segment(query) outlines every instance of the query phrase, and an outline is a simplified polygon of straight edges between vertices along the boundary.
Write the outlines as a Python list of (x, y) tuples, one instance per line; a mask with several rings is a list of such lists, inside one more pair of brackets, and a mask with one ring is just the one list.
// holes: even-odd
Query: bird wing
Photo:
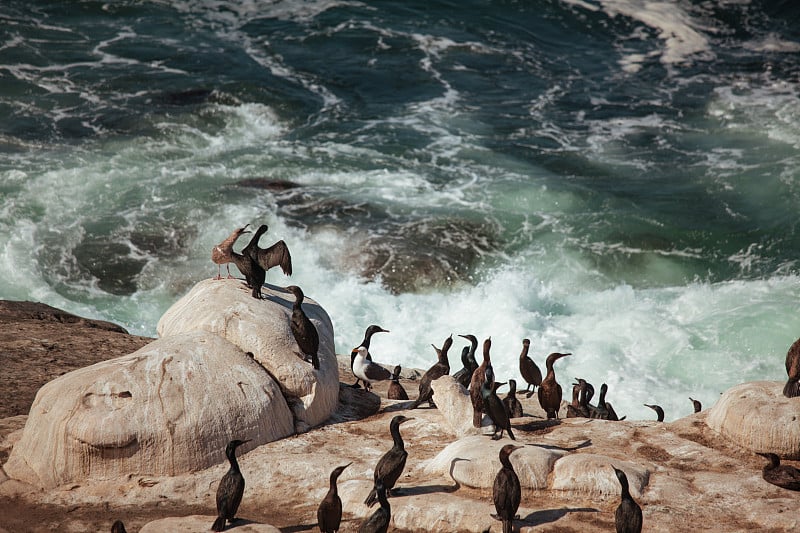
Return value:
[(256, 254), (255, 260), (263, 269), (268, 270), (275, 266), (280, 266), (285, 275), (292, 275), (292, 265), (291, 256), (288, 247), (284, 241), (280, 240), (271, 246), (265, 249), (259, 249)]
[(373, 363), (366, 365), (364, 369), (364, 374), (368, 379), (373, 380), (387, 380), (391, 378), (391, 374), (388, 370), (377, 364)]

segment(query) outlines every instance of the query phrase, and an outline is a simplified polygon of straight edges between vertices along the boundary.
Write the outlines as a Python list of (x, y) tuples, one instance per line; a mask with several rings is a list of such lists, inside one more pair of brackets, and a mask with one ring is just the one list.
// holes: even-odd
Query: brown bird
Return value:
[(503, 400), (503, 404), (508, 414), (509, 418), (518, 418), (524, 416), (522, 404), (516, 396), (516, 381), (512, 379), (508, 379), (509, 391)]
[(373, 490), (376, 494), (377, 501), (380, 503), (380, 508), (376, 510), (373, 514), (362, 523), (358, 530), (358, 533), (387, 533), (389, 524), (391, 520), (391, 507), (387, 499), (387, 491), (382, 482), (379, 480), (375, 482)]
[(621, 501), (615, 512), (615, 524), (617, 533), (641, 533), (643, 521), (641, 508), (635, 501), (630, 494), (628, 481), (625, 472), (616, 468), (611, 465), (621, 485)]
[(387, 393), (387, 398), (395, 400), (408, 400), (409, 398), (404, 388), (399, 382), (401, 367), (400, 365), (396, 365), (393, 372)]
[(658, 405), (644, 404), (644, 406), (648, 407), (656, 412), (657, 416), (657, 421), (659, 422), (663, 422), (665, 414), (662, 408)]
[(556, 361), (563, 357), (571, 355), (571, 353), (551, 353), (546, 360), (546, 368), (547, 372), (538, 390), (538, 399), (541, 407), (547, 414), (548, 419), (558, 418), (558, 412), (562, 397), (562, 389), (556, 380), (555, 372), (553, 366)]
[(338, 494), (337, 479), (346, 468), (352, 463), (335, 468), (331, 473), (329, 482), (331, 487), (319, 505), (317, 512), (318, 526), (321, 533), (333, 533), (338, 531), (340, 526), (342, 514), (342, 504), (341, 499)]
[(542, 381), (542, 376), (541, 371), (532, 359), (528, 355), (530, 343), (530, 339), (523, 339), (523, 347), (519, 359), (519, 370), (521, 375), (527, 384), (526, 392), (529, 399), (535, 391), (535, 387), (540, 386)]
[(303, 354), (303, 359), (307, 361), (310, 358), (313, 368), (319, 370), (319, 364), (318, 352), (319, 346), (319, 337), (317, 329), (302, 309), (302, 305), (304, 298), (304, 292), (297, 286), (286, 286), (286, 290), (293, 294), (295, 298), (290, 324), (293, 335), (299, 347)]
[(111, 529), (111, 533), (127, 533), (124, 524), (121, 520), (116, 520), (113, 524)]
[(780, 458), (777, 454), (771, 453), (759, 453), (757, 454), (768, 459), (770, 463), (764, 466), (762, 472), (762, 476), (765, 481), (782, 488), (794, 491), (800, 491), (800, 470), (793, 466), (780, 464)]
[(490, 352), (491, 346), (491, 338), (489, 337), (484, 341), (483, 348), (483, 360), (481, 364), (473, 373), (469, 389), (471, 401), (473, 408), (473, 426), (477, 428), (481, 428), (481, 423), (483, 411), (483, 399), (481, 393), (481, 388), (486, 379), (486, 369), (491, 366)]
[(496, 392), (499, 387), (506, 384), (503, 382), (496, 382), (489, 374), (494, 372), (487, 370), (487, 378), (484, 382), (481, 388), (481, 393), (483, 401), (483, 408), (486, 413), (492, 420), (494, 426), (493, 441), (502, 438), (503, 432), (506, 431), (510, 439), (516, 440), (510, 425), (509, 415), (502, 401), (498, 397)]
[(419, 390), (418, 397), (413, 403), (410, 408), (415, 409), (424, 402), (429, 402), (430, 406), (434, 408), (432, 382), (441, 377), (449, 374), (450, 368), (448, 356), (448, 352), (453, 342), (452, 335), (445, 340), (441, 349), (438, 348), (434, 345), (432, 345), (437, 354), (437, 362), (426, 371), (419, 384)]
[(589, 417), (588, 409), (584, 410), (584, 406), (582, 406), (581, 401), (582, 396), (581, 391), (582, 386), (574, 382), (572, 392), (572, 401), (567, 407), (567, 412), (566, 417), (568, 418)]
[(496, 476), (493, 485), (493, 500), (496, 511), (496, 517), (502, 521), (503, 525), (503, 533), (512, 533), (513, 529), (513, 524), (521, 499), (521, 488), (519, 480), (510, 461), (510, 455), (516, 450), (522, 448), (522, 446), (507, 444), (500, 449), (499, 456), (501, 467)]
[(792, 344), (787, 353), (785, 363), (786, 370), (788, 375), (788, 379), (783, 391), (784, 396), (791, 398), (800, 396), (800, 338)]
[(699, 413), (702, 409), (702, 405), (700, 401), (695, 399), (690, 398), (689, 398), (691, 402), (692, 400), (693, 405), (694, 413)]
[(395, 415), (390, 422), (390, 432), (393, 439), (393, 447), (383, 455), (376, 465), (374, 472), (374, 487), (364, 502), (368, 507), (372, 507), (378, 500), (378, 496), (377, 487), (380, 482), (386, 491), (387, 495), (390, 495), (405, 466), (408, 454), (404, 447), (404, 443), (400, 433), (400, 425), (406, 421), (414, 419), (399, 415)]
[(230, 272), (229, 264), (234, 261), (232, 254), (234, 244), (242, 234), (250, 232), (246, 229), (249, 224), (244, 225), (246, 226), (234, 230), (225, 240), (213, 247), (211, 254), (211, 258), (214, 263), (218, 265), (218, 276), (212, 279), (218, 280), (222, 279), (221, 274), (221, 265), (226, 265), (228, 280), (233, 278)]

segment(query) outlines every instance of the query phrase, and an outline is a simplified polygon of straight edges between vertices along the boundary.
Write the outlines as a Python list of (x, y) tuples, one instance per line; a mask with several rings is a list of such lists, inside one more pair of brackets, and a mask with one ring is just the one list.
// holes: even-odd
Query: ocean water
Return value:
[[(557, 363), (557, 375), (567, 395), (574, 376), (609, 385), (609, 402), (630, 419), (655, 417), (643, 403), (659, 403), (670, 420), (691, 413), (690, 395), (709, 407), (723, 390), (745, 380), (783, 380), (785, 351), (800, 334), (800, 91), (800, 8), (794, 2), (597, 0), (368, 2), (328, 0), (5, 1), (0, 11), (0, 298), (41, 301), (75, 313), (120, 323), (133, 333), (153, 336), (159, 316), (198, 280), (216, 275), (210, 248), (242, 224), (271, 226), (262, 243), (285, 239), (294, 255), (294, 276), (269, 271), (267, 283), (298, 285), (329, 312), (335, 326), (337, 352), (349, 352), (372, 322), (392, 331), (374, 336), (372, 351), (378, 361), (426, 368), (436, 360), (433, 348), (451, 334), (470, 333), (493, 340), (492, 355), (498, 379), (516, 378), (521, 339), (531, 338), (531, 354), (540, 366), (553, 350), (574, 354)], [(451, 349), (451, 364), (458, 369), (462, 338)]]

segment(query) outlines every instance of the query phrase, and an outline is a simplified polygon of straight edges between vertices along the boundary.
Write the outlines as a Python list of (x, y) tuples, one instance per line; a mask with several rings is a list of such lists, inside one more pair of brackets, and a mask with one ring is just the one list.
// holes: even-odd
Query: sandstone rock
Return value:
[(771, 452), (788, 459), (800, 459), (800, 398), (786, 398), (782, 393), (784, 384), (780, 382), (761, 381), (739, 384), (724, 392), (716, 403), (708, 412), (707, 423), (710, 428), (743, 447), (757, 453)]
[(326, 421), (336, 409), (339, 391), (339, 380), (337, 360), (335, 355), (333, 326), (326, 312), (315, 302), (308, 297), (304, 300), (303, 309), (317, 328), (320, 341), (319, 352), (320, 370), (315, 370), (309, 363), (304, 361), (290, 328), (290, 318), (295, 296), (278, 287), (267, 285), (262, 289), (265, 299), (255, 300), (240, 280), (218, 280), (208, 279), (198, 283), (169, 309), (158, 322), (157, 331), (161, 338), (183, 333), (201, 330), (219, 335), (252, 355), (278, 382), (296, 419), (296, 431), (301, 432)]
[(202, 331), (158, 340), (131, 354), (68, 373), (46, 384), (37, 394), (20, 441), (14, 446), (5, 469), (9, 476), (38, 486), (49, 487), (85, 479), (104, 479), (127, 476), (131, 473), (151, 475), (174, 475), (199, 470), (224, 461), (224, 448), (231, 438), (253, 439), (246, 449), (290, 435), (293, 430), (292, 416), (278, 387), (265, 370), (237, 347), (218, 336)]
[[(498, 455), (503, 445), (516, 442), (506, 438), (495, 441), (486, 436), (468, 436), (460, 439), (450, 444), (435, 457), (426, 467), (426, 471), (434, 474), (450, 476), (457, 482), (469, 487), (491, 489), (497, 472), (501, 467)], [(547, 448), (534, 445), (527, 445), (513, 453), (510, 459), (520, 480), (521, 487), (536, 489), (543, 489), (547, 487), (547, 478), (555, 462), (568, 452), (549, 447)]]
[[(432, 382), (432, 388), (434, 392), (434, 400), (447, 425), (457, 437), (480, 434), (482, 430), (474, 427), (472, 423), (473, 417), (473, 409), (469, 394), (466, 389), (450, 375), (446, 375)], [(482, 422), (482, 426), (491, 425), (491, 420), (484, 416)]]
[[(181, 517), (171, 517), (153, 521), (146, 524), (138, 531), (141, 533), (206, 533), (211, 530), (211, 525), (216, 518), (216, 515), (212, 516), (208, 515), (192, 515)], [(237, 533), (280, 533), (279, 529), (271, 525), (252, 522), (245, 519), (240, 519), (227, 527), (228, 529), (233, 530)]]
[(619, 495), (620, 491), (620, 485), (611, 465), (625, 472), (629, 482), (631, 495), (636, 499), (641, 498), (643, 492), (648, 483), (650, 472), (645, 468), (629, 461), (624, 461), (597, 454), (583, 453), (566, 455), (557, 461), (553, 470), (552, 490), (567, 491), (605, 496)]

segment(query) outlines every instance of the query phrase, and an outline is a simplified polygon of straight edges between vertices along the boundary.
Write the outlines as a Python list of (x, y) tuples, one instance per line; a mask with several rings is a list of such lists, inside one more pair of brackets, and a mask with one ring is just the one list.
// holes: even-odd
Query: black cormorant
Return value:
[(374, 487), (364, 502), (368, 507), (372, 507), (378, 500), (376, 488), (379, 481), (386, 490), (387, 495), (390, 495), (405, 466), (408, 454), (404, 447), (404, 443), (399, 430), (401, 424), (406, 421), (414, 419), (399, 415), (395, 415), (390, 422), (390, 432), (393, 439), (393, 447), (383, 455), (376, 465), (374, 472)]
[(642, 525), (643, 521), (641, 508), (635, 501), (630, 494), (628, 481), (625, 472), (616, 468), (611, 465), (621, 485), (621, 502), (617, 508), (615, 514), (616, 533), (640, 533), (642, 529)]
[(319, 337), (317, 329), (302, 309), (302, 305), (304, 298), (304, 292), (297, 286), (286, 286), (286, 290), (293, 294), (295, 297), (291, 319), (291, 330), (298, 345), (304, 356), (304, 361), (310, 358), (314, 369), (319, 369), (319, 360), (318, 356), (319, 342)]
[(524, 416), (522, 404), (516, 396), (516, 381), (512, 379), (508, 379), (509, 391), (502, 401), (505, 408), (510, 418), (518, 418)]
[(333, 533), (338, 531), (341, 522), (342, 512), (342, 504), (341, 499), (338, 494), (337, 479), (346, 468), (352, 463), (346, 465), (340, 466), (334, 469), (330, 475), (330, 488), (318, 507), (317, 514), (318, 526), (321, 533)]
[[(507, 432), (510, 439), (515, 440), (511, 427), (508, 413), (503, 403), (496, 394), (497, 389), (506, 383), (502, 382), (490, 382), (489, 377), (489, 373), (487, 370), (487, 380), (482, 384), (481, 391), (484, 412), (492, 419), (494, 426), (493, 441), (502, 438), (504, 429)], [(499, 429), (499, 436), (497, 433)]]
[(782, 488), (794, 491), (800, 491), (800, 470), (793, 466), (780, 464), (780, 458), (777, 454), (771, 453), (758, 453), (758, 455), (766, 458), (771, 462), (763, 467), (762, 476), (765, 481)]
[(391, 519), (391, 508), (387, 498), (387, 490), (379, 479), (372, 490), (376, 495), (377, 500), (380, 504), (380, 508), (375, 511), (368, 519), (363, 522), (358, 531), (360, 533), (386, 533)]
[(395, 400), (408, 400), (409, 398), (404, 388), (399, 382), (401, 367), (400, 365), (396, 365), (393, 372), (387, 393), (387, 398)]
[(243, 476), (240, 471), (236, 456), (236, 449), (241, 445), (250, 441), (249, 440), (233, 440), (228, 443), (225, 453), (230, 463), (230, 468), (220, 481), (216, 494), (216, 503), (218, 515), (212, 526), (212, 531), (219, 532), (225, 529), (226, 521), (232, 522), (235, 518), (237, 511), (242, 499), (245, 486), (245, 481)]
[(691, 397), (689, 398), (693, 405), (694, 413), (699, 413), (702, 409), (702, 405), (700, 401), (692, 398)]
[(491, 338), (487, 338), (484, 342), (483, 347), (483, 360), (481, 364), (473, 373), (469, 389), (470, 397), (473, 408), (473, 426), (477, 428), (481, 427), (482, 414), (484, 410), (483, 403), (483, 399), (481, 393), (481, 388), (486, 380), (486, 369), (491, 366), (490, 352), (491, 346)]
[(662, 408), (658, 405), (645, 404), (643, 405), (653, 410), (656, 412), (657, 416), (657, 421), (659, 422), (663, 422), (664, 420), (664, 412)]
[(528, 399), (532, 396), (535, 391), (535, 387), (540, 386), (542, 381), (542, 376), (540, 368), (535, 363), (528, 355), (530, 344), (530, 339), (523, 339), (523, 346), (519, 358), (519, 370), (521, 375), (527, 384), (526, 390)]
[(547, 415), (547, 419), (558, 418), (558, 411), (560, 407), (562, 395), (562, 389), (556, 380), (555, 372), (553, 366), (559, 358), (571, 355), (570, 353), (551, 353), (546, 360), (546, 368), (547, 372), (538, 390), (538, 398), (540, 405)]
[(513, 524), (521, 499), (521, 489), (519, 480), (510, 461), (510, 455), (516, 450), (523, 447), (511, 444), (507, 444), (500, 449), (499, 458), (502, 465), (495, 478), (493, 485), (493, 500), (497, 516), (503, 523), (503, 533), (512, 533), (513, 529)]
[(415, 409), (424, 402), (428, 402), (431, 407), (434, 407), (433, 396), (432, 382), (441, 377), (449, 374), (450, 368), (448, 356), (448, 352), (453, 342), (452, 335), (445, 340), (441, 349), (438, 348), (434, 345), (432, 345), (437, 355), (437, 362), (433, 365), (425, 372), (420, 381), (419, 386), (418, 398), (413, 403), (410, 408)]

